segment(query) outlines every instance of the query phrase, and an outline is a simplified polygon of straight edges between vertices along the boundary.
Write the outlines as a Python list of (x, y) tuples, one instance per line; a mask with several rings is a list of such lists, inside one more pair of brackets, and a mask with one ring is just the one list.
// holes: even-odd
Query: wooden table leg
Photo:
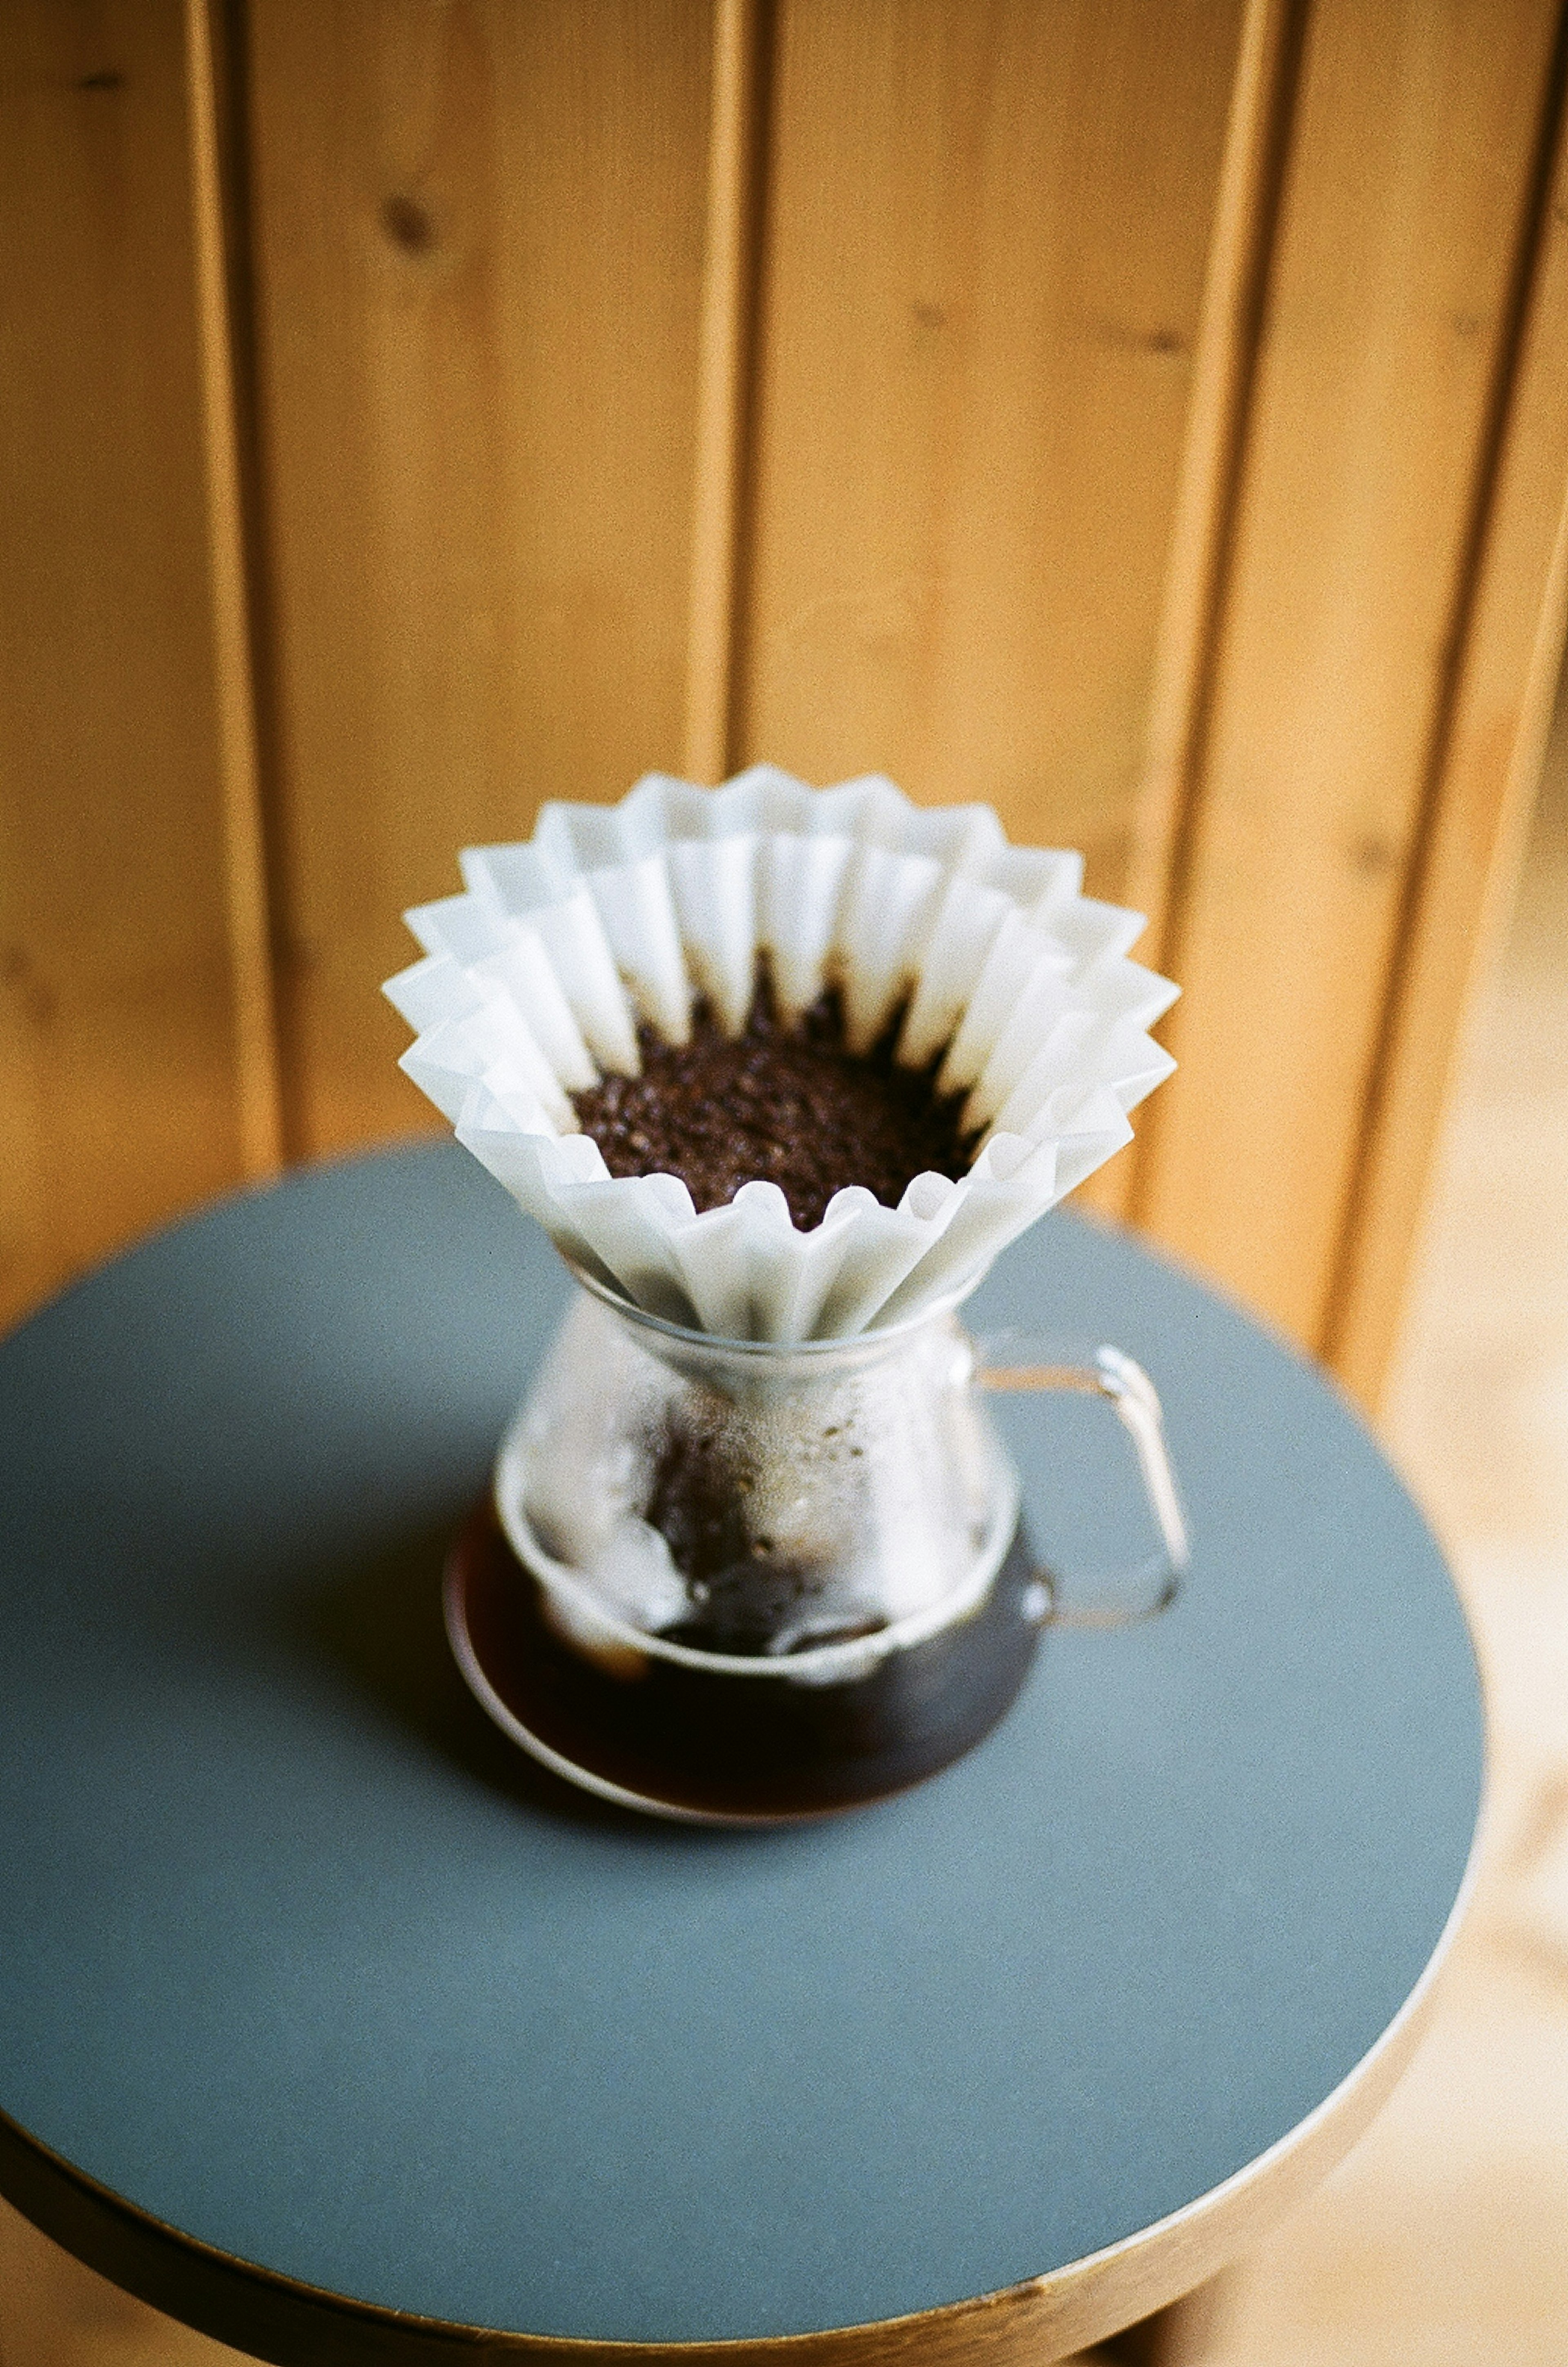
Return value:
[(1230, 2317), (1238, 2271), (1223, 2271), (1189, 2294), (1100, 2345), (1089, 2356), (1110, 2367), (1201, 2367), (1211, 2359)]

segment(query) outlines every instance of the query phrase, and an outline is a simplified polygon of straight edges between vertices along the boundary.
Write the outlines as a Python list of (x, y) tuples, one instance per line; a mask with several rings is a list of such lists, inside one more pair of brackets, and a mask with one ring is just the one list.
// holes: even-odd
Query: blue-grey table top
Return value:
[[(13, 2162), (51, 2155), (147, 2217), (289, 2281), (446, 2322), (638, 2342), (763, 2336), (865, 2323), (998, 2290), (1094, 2252), (1191, 2203), (1282, 2139), (1350, 2073), (1402, 2007), (1444, 1931), (1472, 1846), (1483, 1759), (1477, 1675), (1452, 1587), (1424, 1523), (1357, 1418), (1305, 1364), (1215, 1297), (1123, 1240), (1059, 1214), (1010, 1250), (972, 1304), (971, 1319), (1109, 1337), (1146, 1364), (1160, 1387), (1196, 1540), (1192, 1577), (1172, 1611), (1132, 1630), (1049, 1633), (1018, 1707), (971, 1757), (903, 1798), (822, 1824), (753, 1834), (643, 1821), (560, 1787), (490, 1727), (448, 1659), (437, 1600), (441, 1557), (570, 1286), (548, 1247), (466, 1155), (443, 1145), (306, 1172), (174, 1229), (78, 1286), (0, 1347), (0, 2099)], [(1009, 1415), (1038, 1538), (1069, 1568), (1126, 1524), (1102, 1408), (1028, 1399)]]

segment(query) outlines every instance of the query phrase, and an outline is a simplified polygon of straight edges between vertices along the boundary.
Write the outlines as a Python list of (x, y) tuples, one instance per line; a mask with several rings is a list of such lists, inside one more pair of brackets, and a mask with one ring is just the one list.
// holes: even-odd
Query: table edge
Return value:
[(186, 2235), (83, 2173), (0, 2111), (0, 2194), (51, 2239), (120, 2288), (196, 2330), (277, 2367), (412, 2367), (442, 2357), (532, 2360), (539, 2367), (736, 2367), (754, 2359), (772, 2367), (889, 2367), (918, 2355), (919, 2367), (1044, 2367), (1164, 2307), (1234, 2261), (1329, 2172), (1370, 2125), (1413, 2058), (1433, 2012), (1438, 1983), (1472, 1901), (1488, 1819), (1483, 1795), (1463, 1874), (1440, 1935), (1408, 1996), (1365, 2055), (1296, 2126), (1229, 2178), (1145, 2229), (1064, 2266), (997, 2292), (884, 2320), (807, 2333), (686, 2342), (639, 2342), (532, 2334), (469, 2326), (391, 2310), (293, 2280)]

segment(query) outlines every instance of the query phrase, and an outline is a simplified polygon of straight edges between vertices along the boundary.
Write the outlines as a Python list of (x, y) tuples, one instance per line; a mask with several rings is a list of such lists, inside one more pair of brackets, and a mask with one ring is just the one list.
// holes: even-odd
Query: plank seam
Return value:
[(708, 189), (700, 329), (683, 755), (685, 774), (701, 783), (717, 783), (733, 768), (736, 725), (737, 655), (744, 532), (747, 519), (765, 178), (765, 119), (773, 12), (769, 0), (717, 0), (715, 20)]
[(216, 40), (209, 0), (185, 0), (186, 60), (192, 162), (192, 212), (200, 357), (211, 615), (214, 643), (228, 933), (234, 1007), (234, 1048), (242, 1174), (252, 1183), (276, 1173), (283, 1159), (283, 1126), (253, 608), (254, 562), (248, 524), (243, 405), (234, 327), (236, 312), (231, 213), (224, 165), (221, 29)]
[(1318, 1331), (1317, 1353), (1331, 1365), (1343, 1353), (1351, 1322), (1363, 1240), (1368, 1189), (1393, 1087), (1400, 1017), (1416, 956), (1421, 913), (1436, 858), (1438, 827), (1465, 676), (1483, 595), (1487, 551), (1497, 509), (1507, 437), (1526, 354), (1531, 309), (1562, 147), (1568, 79), (1568, 6), (1560, 10), (1506, 314), (1480, 446), (1474, 496), (1457, 578), (1450, 629), (1445, 644), (1413, 839), (1391, 948), (1378, 1029)]
[[(1162, 970), (1178, 965), (1190, 890), (1225, 609), (1305, 44), (1309, 0), (1250, 0), (1243, 28), (1199, 334), (1188, 444), (1181, 472), (1151, 700), (1147, 772), (1140, 803), (1130, 900), (1151, 915), (1146, 960)], [(1145, 1115), (1124, 1191), (1131, 1220), (1147, 1222), (1160, 1127), (1157, 1103)]]

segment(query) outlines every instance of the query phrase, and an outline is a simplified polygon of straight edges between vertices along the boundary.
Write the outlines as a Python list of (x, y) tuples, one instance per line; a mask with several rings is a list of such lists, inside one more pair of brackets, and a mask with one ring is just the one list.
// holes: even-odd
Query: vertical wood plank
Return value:
[(1052, 8), (935, 0), (784, 0), (774, 68), (750, 573), (740, 688), (742, 753), (773, 758), (818, 781), (878, 767), (922, 798), (989, 798), (1017, 837), (1085, 845), (1101, 891), (1122, 885), (1142, 769), (1164, 567), (1186, 425), (1193, 350), (1237, 50), (1240, 7), (1185, 0), (1066, 0)]
[(1387, 1039), (1370, 1100), (1365, 1147), (1351, 1195), (1343, 1259), (1322, 1345), (1344, 1381), (1368, 1406), (1375, 1406), (1393, 1346), (1460, 1030), (1474, 976), (1506, 915), (1542, 762), (1561, 670), (1568, 596), (1568, 153), (1562, 91), (1564, 31), (1560, 37), (1551, 153), (1536, 224), (1518, 340), (1503, 390), (1499, 445), (1447, 728), (1437, 751), (1431, 810), (1393, 992)]
[(291, 1143), (312, 1151), (428, 1124), (428, 1112), (393, 1067), (407, 1033), (378, 1000), (378, 981), (411, 956), (399, 910), (456, 886), (453, 850), (465, 842), (525, 834), (544, 796), (615, 797), (649, 765), (679, 766), (684, 732), (693, 495), (710, 113), (711, 10), (685, 0), (545, 0), (523, 9), (500, 0), (434, 9), (412, 0), (255, 0), (248, 66), (280, 769), (281, 968)]
[[(1225, 563), (1240, 485), (1246, 426), (1261, 334), (1263, 304), (1299, 66), (1305, 0), (1247, 0), (1194, 352), (1193, 378), (1154, 652), (1146, 741), (1122, 899), (1150, 920), (1138, 957), (1155, 968), (1167, 966), (1166, 942), (1179, 856), (1201, 766), (1212, 708), (1216, 639)], [(1133, 1202), (1142, 1136), (1079, 1189), (1077, 1205), (1124, 1218)]]
[(232, 196), (221, 153), (228, 61), (220, 39), (215, 41), (210, 0), (186, 0), (185, 34), (192, 161), (193, 216), (212, 603), (229, 937), (234, 999), (236, 1089), (242, 1170), (251, 1182), (275, 1174), (282, 1161), (282, 1125), (250, 594), (249, 528), (243, 494), (231, 312), (243, 296), (231, 277), (228, 213)]
[(696, 396), (690, 611), (682, 770), (688, 778), (713, 785), (731, 770), (736, 603), (755, 335), (757, 238), (763, 142), (764, 71), (772, 13), (760, 0), (716, 0), (699, 364)]
[(1173, 515), (1152, 678), (1146, 745), (1127, 890), (1132, 901), (1149, 915), (1150, 934), (1143, 957), (1157, 963), (1165, 934), (1177, 842), (1201, 761), (1212, 696), (1215, 638), (1224, 561), (1239, 491), (1247, 413), (1258, 358), (1265, 294), (1303, 29), (1304, 0), (1247, 0), (1194, 352), (1193, 381)]
[(1534, 160), (1556, 12), (1548, 0), (1434, 7), (1423, 0), (1318, 0), (1311, 17), (1222, 616), (1207, 745), (1168, 955), (1186, 988), (1168, 1031), (1184, 1068), (1151, 1115), (1134, 1206), (1156, 1232), (1310, 1343), (1320, 1336), (1353, 1173), (1446, 673)]
[(6, 1137), (0, 1170), (0, 1308), (9, 1314), (135, 1232), (238, 1179), (243, 1169), (222, 800), (223, 738), (218, 703), (202, 423), (203, 379), (192, 211), (192, 158), (180, 0), (63, 7), (20, 0), (0, 18), (0, 212), (7, 225), (5, 299), (0, 318), (0, 692), (6, 792), (0, 803), (0, 1078)]

